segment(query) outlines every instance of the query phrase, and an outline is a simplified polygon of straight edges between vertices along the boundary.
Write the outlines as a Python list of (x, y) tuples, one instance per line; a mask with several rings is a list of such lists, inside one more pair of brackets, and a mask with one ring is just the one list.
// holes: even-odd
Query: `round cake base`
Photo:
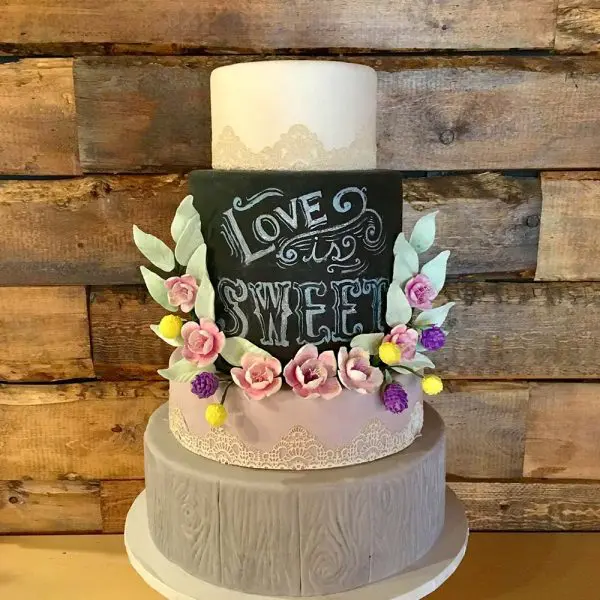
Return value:
[[(464, 508), (453, 492), (447, 488), (446, 495), (445, 523), (441, 534), (434, 546), (425, 556), (400, 575), (350, 591), (328, 595), (310, 597), (316, 600), (418, 600), (430, 594), (443, 584), (453, 573), (461, 562), (466, 550), (469, 531)], [(213, 585), (192, 576), (163, 556), (152, 541), (149, 531), (145, 490), (134, 502), (127, 516), (125, 527), (125, 545), (131, 564), (148, 585), (169, 600), (287, 600), (287, 597), (267, 596), (239, 592)]]

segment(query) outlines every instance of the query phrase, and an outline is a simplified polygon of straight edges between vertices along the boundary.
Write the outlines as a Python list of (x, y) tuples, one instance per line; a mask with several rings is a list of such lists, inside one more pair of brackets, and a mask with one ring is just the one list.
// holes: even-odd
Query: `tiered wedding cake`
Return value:
[(402, 198), (400, 173), (376, 170), (376, 74), (371, 68), (336, 62), (276, 61), (240, 64), (216, 69), (211, 78), (213, 169), (191, 173), (191, 193), (178, 208), (171, 230), (176, 250), (134, 227), (134, 239), (142, 252), (167, 278), (142, 266), (143, 277), (153, 298), (171, 313), (151, 328), (174, 349), (169, 367), (158, 372), (171, 381), (169, 403), (153, 414), (145, 436), (148, 524), (153, 542), (164, 557), (194, 576), (220, 586), (263, 595), (309, 596), (335, 593), (367, 585), (402, 572), (431, 549), (444, 526), (444, 425), (435, 411), (422, 403), (422, 391), (438, 393), (442, 381), (422, 370), (434, 367), (427, 354), (444, 346), (443, 322), (452, 304), (431, 307), (444, 282), (447, 251), (420, 265), (420, 255), (431, 248), (435, 232), (435, 213), (421, 218), (408, 240), (402, 233)]

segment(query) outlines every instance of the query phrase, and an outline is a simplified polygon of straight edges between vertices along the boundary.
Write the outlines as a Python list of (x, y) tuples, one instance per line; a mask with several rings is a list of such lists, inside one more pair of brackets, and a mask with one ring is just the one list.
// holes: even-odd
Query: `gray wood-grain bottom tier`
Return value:
[(341, 592), (363, 586), (400, 573), (420, 558), (433, 546), (443, 528), (445, 495), (444, 423), (435, 410), (426, 405), (423, 433), (407, 450), (371, 463), (322, 471), (266, 471), (220, 464), (191, 453), (179, 444), (169, 430), (167, 405), (158, 409), (151, 418), (145, 436), (146, 485), (150, 534), (161, 554), (191, 574), (214, 584), (244, 592), (267, 595), (308, 596)]

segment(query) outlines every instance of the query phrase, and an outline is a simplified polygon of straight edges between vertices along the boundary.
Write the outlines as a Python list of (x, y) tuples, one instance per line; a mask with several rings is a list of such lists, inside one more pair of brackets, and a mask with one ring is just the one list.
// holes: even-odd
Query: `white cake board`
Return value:
[[(451, 576), (461, 562), (466, 550), (469, 530), (463, 506), (451, 490), (447, 488), (445, 523), (441, 536), (430, 552), (403, 574), (352, 591), (322, 596), (312, 596), (310, 600), (419, 600), (436, 590)], [(288, 600), (289, 598), (248, 594), (219, 587), (203, 581), (189, 574), (163, 556), (155, 546), (150, 536), (148, 527), (146, 495), (144, 490), (134, 502), (127, 516), (125, 527), (125, 543), (130, 563), (147, 584), (169, 600)]]

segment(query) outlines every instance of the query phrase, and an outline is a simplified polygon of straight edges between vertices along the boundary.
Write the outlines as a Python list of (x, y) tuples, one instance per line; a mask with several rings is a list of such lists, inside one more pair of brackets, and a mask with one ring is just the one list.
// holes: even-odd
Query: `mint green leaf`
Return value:
[(163, 242), (158, 238), (150, 234), (145, 233), (135, 225), (133, 225), (133, 238), (136, 245), (140, 251), (153, 265), (166, 272), (171, 272), (175, 267), (175, 260), (172, 250)]
[(420, 370), (426, 368), (434, 369), (435, 367), (434, 363), (426, 356), (422, 354), (417, 352), (414, 358), (410, 360), (403, 360), (400, 362), (400, 366), (408, 367), (414, 370)]
[(189, 219), (176, 245), (175, 252), (175, 256), (179, 264), (186, 266), (191, 257), (200, 245), (204, 243), (204, 239), (201, 230), (200, 216), (196, 214), (195, 216)]
[(435, 238), (436, 228), (435, 218), (439, 211), (435, 211), (420, 218), (416, 223), (413, 229), (410, 239), (410, 245), (414, 248), (417, 253), (422, 253), (429, 249), (433, 244)]
[(148, 291), (153, 299), (162, 307), (171, 312), (177, 311), (177, 307), (170, 304), (168, 300), (168, 293), (165, 284), (165, 280), (155, 273), (141, 265), (140, 270)]
[(401, 287), (397, 281), (393, 279), (388, 290), (387, 297), (386, 322), (391, 327), (401, 324), (406, 324), (412, 318), (412, 309)]
[(215, 300), (215, 291), (206, 272), (199, 283), (195, 304), (195, 312), (198, 318), (208, 318), (214, 321), (215, 317), (215, 310), (214, 306)]
[(200, 282), (207, 273), (206, 264), (206, 255), (207, 249), (206, 244), (202, 243), (196, 250), (191, 257), (187, 265), (186, 273), (193, 276), (197, 282)]
[(402, 287), (411, 278), (417, 274), (419, 269), (419, 263), (418, 254), (405, 238), (404, 234), (400, 233), (396, 239), (393, 250), (394, 254), (393, 277)]
[(413, 373), (411, 370), (404, 368), (400, 366), (392, 366), (391, 368), (397, 373), (405, 375), (412, 375)]
[(241, 366), (241, 360), (244, 354), (249, 353), (247, 352), (260, 354), (267, 357), (271, 356), (270, 354), (244, 338), (240, 337), (232, 337), (226, 339), (221, 355), (228, 363), (234, 366)]
[(198, 214), (193, 205), (193, 195), (187, 195), (177, 208), (171, 227), (171, 236), (176, 243), (178, 242), (189, 220)]
[(184, 383), (190, 383), (200, 372), (215, 372), (215, 368), (212, 364), (205, 367), (200, 367), (184, 359), (182, 359), (177, 362), (167, 369), (161, 369), (157, 371), (160, 376), (171, 381), (174, 381)]
[(424, 328), (434, 325), (440, 327), (445, 321), (450, 310), (455, 304), (454, 302), (448, 302), (442, 306), (424, 311), (419, 314), (414, 321), (414, 325), (419, 328)]
[(191, 382), (200, 371), (199, 367), (185, 359), (182, 359), (175, 363), (170, 367), (166, 369), (161, 369), (157, 371), (160, 376), (171, 381), (186, 382)]
[(184, 345), (184, 341), (180, 334), (177, 338), (166, 338), (160, 333), (159, 326), (160, 325), (152, 324), (150, 326), (151, 329), (158, 337), (171, 346), (177, 347), (181, 347)]
[(389, 370), (385, 369), (387, 370), (384, 370), (384, 380), (386, 384), (389, 384), (393, 382), (393, 378)]
[(446, 276), (447, 261), (451, 251), (446, 250), (440, 253), (430, 261), (423, 266), (421, 270), (422, 274), (427, 276), (438, 293), (440, 292), (444, 285)]
[(369, 333), (367, 334), (360, 334), (351, 339), (350, 344), (351, 348), (359, 347), (367, 351), (371, 355), (377, 355), (379, 346), (380, 346), (385, 333)]

